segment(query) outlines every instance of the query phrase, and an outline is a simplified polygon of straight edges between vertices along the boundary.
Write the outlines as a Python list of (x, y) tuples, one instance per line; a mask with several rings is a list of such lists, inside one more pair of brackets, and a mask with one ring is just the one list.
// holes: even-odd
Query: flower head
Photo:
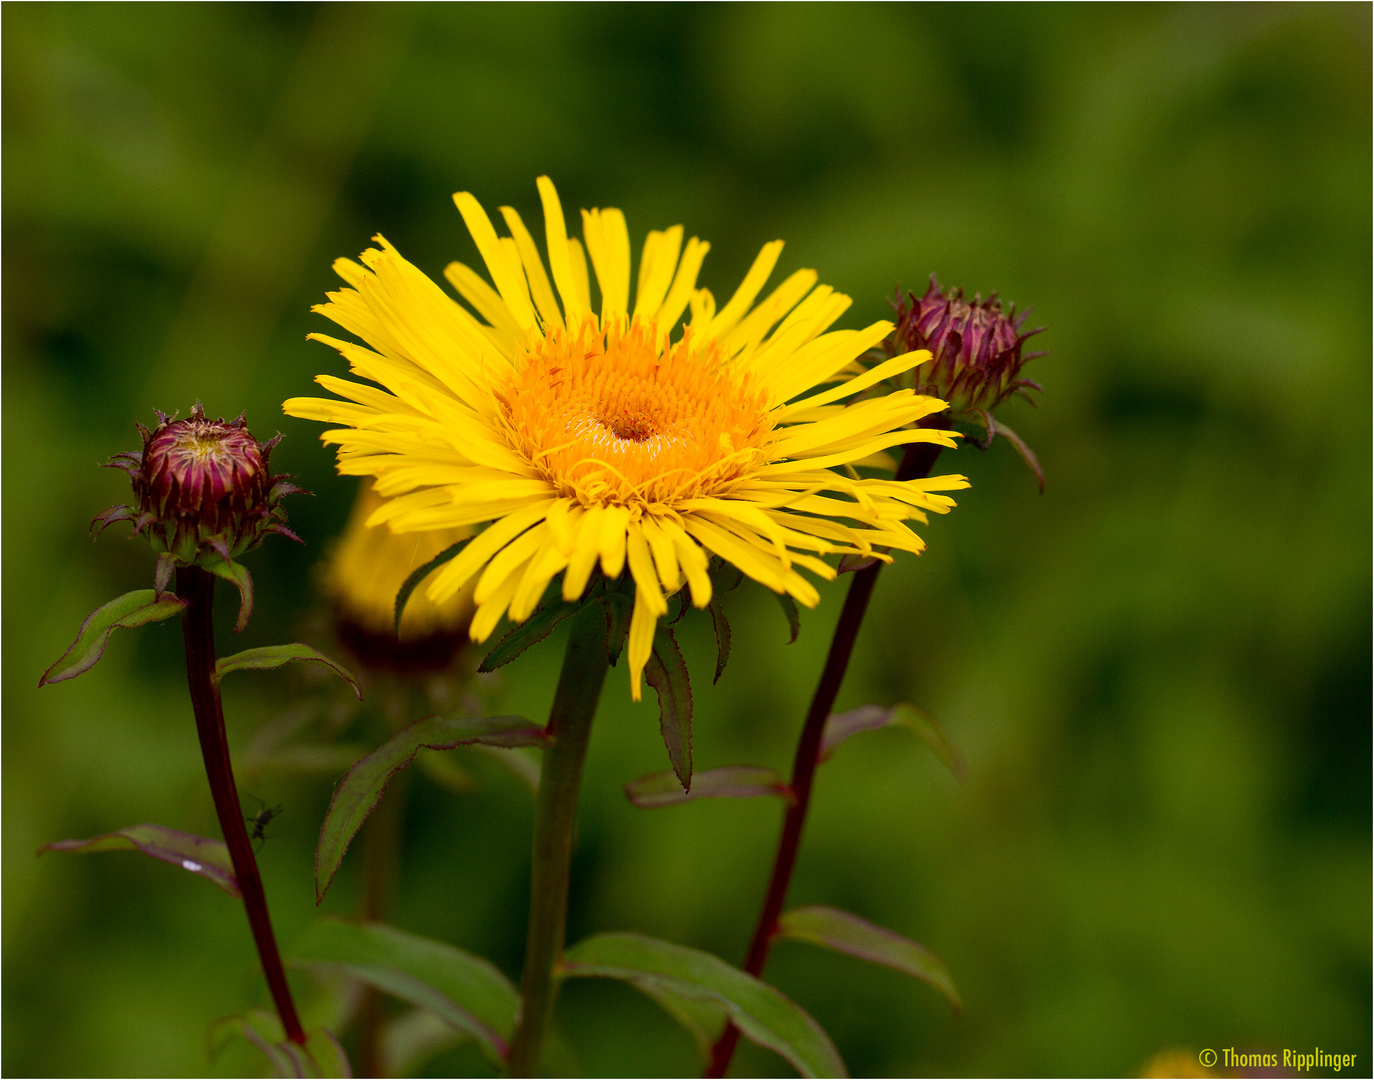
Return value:
[[(844, 399), (930, 358), (927, 352), (906, 353), (848, 380), (853, 360), (885, 339), (892, 325), (881, 321), (861, 330), (828, 330), (851, 302), (799, 269), (757, 303), (783, 245), (767, 243), (734, 295), (722, 306), (695, 279), (709, 246), (676, 226), (647, 236), (631, 294), (631, 246), (624, 216), (616, 209), (583, 211), (583, 242), (569, 236), (553, 183), (541, 176), (548, 269), (520, 216), (509, 206), (501, 211), (510, 235), (500, 238), (482, 207), (466, 192), (454, 196), (493, 281), (456, 262), (445, 275), (472, 311), (451, 298), (381, 238), (355, 262), (339, 259), (334, 268), (348, 285), (315, 309), (373, 347), (311, 334), (340, 351), (362, 383), (321, 375), (316, 381), (344, 399), (292, 398), (286, 412), (335, 424), (321, 438), (338, 446), (341, 473), (373, 476), (385, 504), (367, 520), (400, 533), (487, 525), (428, 581), (426, 595), (441, 604), (475, 581), (472, 639), (484, 641), (504, 615), (518, 623), (530, 616), (557, 575), (566, 601), (583, 597), (596, 569), (613, 582), (628, 570), (635, 596), (627, 649), (634, 698), (669, 596), (685, 588), (698, 608), (713, 596), (708, 564), (713, 554), (774, 591), (812, 607), (820, 595), (801, 569), (830, 580), (836, 571), (818, 556), (924, 548), (906, 523), (954, 505), (941, 491), (968, 486), (957, 475), (898, 483), (839, 470), (894, 445), (924, 440), (952, 446), (952, 433), (910, 426), (946, 403), (905, 389), (851, 405)], [(587, 253), (601, 294), (594, 308)]]
[(928, 350), (934, 359), (915, 371), (916, 389), (948, 400), (952, 414), (990, 412), (1013, 394), (1041, 389), (1036, 383), (1019, 378), (1020, 368), (1028, 361), (1045, 353), (1023, 353), (1024, 342), (1044, 328), (1021, 332), (1029, 312), (1017, 316), (1014, 303), (1005, 313), (996, 291), (985, 302), (979, 294), (969, 303), (958, 286), (942, 292), (933, 273), (926, 293), (918, 299), (913, 292), (893, 303), (897, 316), (896, 325), (885, 350), (890, 355), (921, 349)]
[(302, 542), (286, 525), (286, 514), (280, 503), (286, 495), (303, 491), (284, 474), (270, 475), (269, 456), (281, 435), (260, 443), (248, 430), (245, 418), (210, 420), (198, 402), (187, 419), (179, 420), (158, 412), (159, 424), (151, 431), (138, 423), (144, 449), (118, 454), (105, 465), (123, 470), (129, 475), (137, 504), (110, 507), (91, 521), (97, 533), (117, 521), (130, 521), (159, 555), (157, 589), (165, 588), (175, 566), (200, 565), (234, 581), (245, 593), (241, 627), (250, 609), (251, 584), (246, 572), (233, 561), (262, 542), (270, 532)]
[(437, 670), (447, 666), (463, 641), (473, 612), (470, 587), (439, 604), (420, 591), (406, 607), (398, 632), (395, 621), (396, 595), (410, 573), (471, 532), (467, 528), (396, 534), (384, 526), (369, 526), (366, 521), (386, 503), (366, 480), (360, 490), (346, 529), (324, 568), (324, 587), (331, 604), (339, 637), (358, 659), (371, 668), (406, 671)]

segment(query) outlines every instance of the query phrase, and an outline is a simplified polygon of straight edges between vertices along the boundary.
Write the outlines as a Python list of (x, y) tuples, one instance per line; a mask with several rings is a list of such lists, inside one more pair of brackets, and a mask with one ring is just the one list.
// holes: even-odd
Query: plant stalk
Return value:
[(547, 729), (551, 742), (544, 752), (535, 812), (530, 911), (522, 984), (521, 1011), (508, 1058), (508, 1074), (513, 1077), (538, 1077), (542, 1048), (558, 990), (557, 969), (562, 957), (566, 922), (570, 862), (580, 783), (591, 726), (608, 669), (605, 617), (599, 604), (587, 604), (574, 620)]
[[(841, 686), (882, 565), (880, 561), (855, 573), (832, 640), (828, 654), (797, 746), (790, 784), (792, 799), (786, 814), (770, 881), (743, 970), (758, 978), (765, 967), (794, 869), (806, 817), (825, 726)], [(909, 443), (893, 479), (908, 480), (927, 477), (942, 448), (932, 443)], [(739, 1042), (740, 1030), (730, 1022), (712, 1049), (706, 1077), (724, 1077)]]
[(297, 1016), (270, 921), (263, 884), (249, 838), (232, 771), (218, 681), (214, 677), (216, 658), (212, 618), (215, 578), (201, 567), (178, 568), (175, 592), (188, 603), (182, 617), (189, 689), (206, 771), (218, 819), (230, 856), (264, 974), (288, 1039), (303, 1046), (307, 1039)]

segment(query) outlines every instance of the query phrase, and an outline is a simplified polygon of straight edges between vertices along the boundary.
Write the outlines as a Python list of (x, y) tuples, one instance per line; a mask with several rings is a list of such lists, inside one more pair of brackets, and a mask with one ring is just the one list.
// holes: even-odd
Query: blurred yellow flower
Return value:
[(387, 503), (376, 493), (369, 479), (361, 487), (344, 534), (331, 553), (324, 569), (323, 583), (346, 638), (374, 636), (398, 641), (403, 646), (440, 634), (456, 635), (466, 629), (473, 612), (471, 589), (465, 589), (439, 602), (417, 592), (408, 604), (397, 635), (394, 617), (396, 594), (411, 572), (472, 531), (468, 529), (443, 529), (397, 535), (386, 527), (369, 525), (367, 520)]
[(918, 553), (925, 545), (903, 522), (953, 507), (953, 499), (934, 493), (968, 486), (958, 475), (899, 482), (834, 471), (896, 445), (924, 440), (952, 447), (952, 433), (907, 427), (946, 405), (907, 389), (846, 406), (843, 399), (930, 358), (927, 352), (908, 353), (848, 379), (854, 358), (883, 340), (892, 324), (880, 321), (862, 330), (827, 331), (851, 301), (800, 269), (755, 305), (783, 247), (780, 240), (766, 244), (733, 297), (721, 307), (695, 280), (709, 245), (675, 227), (646, 236), (631, 304), (631, 247), (624, 216), (616, 209), (582, 211), (583, 236), (599, 288), (600, 311), (594, 310), (583, 244), (567, 235), (562, 206), (548, 177), (539, 177), (551, 280), (529, 231), (512, 207), (500, 208), (510, 235), (501, 238), (473, 195), (454, 195), (495, 287), (462, 263), (449, 264), (445, 276), (483, 323), (381, 239), (356, 262), (339, 259), (334, 268), (348, 285), (315, 309), (374, 348), (311, 334), (341, 351), (355, 374), (383, 388), (322, 375), (316, 381), (345, 400), (293, 397), (283, 407), (293, 415), (341, 425), (321, 437), (339, 446), (340, 473), (373, 476), (386, 503), (367, 520), (404, 534), (490, 523), (459, 555), (434, 574), (423, 593), (441, 604), (475, 580), (473, 640), (486, 640), (504, 614), (517, 623), (532, 614), (550, 582), (561, 572), (564, 599), (581, 597), (597, 564), (609, 580), (630, 569), (636, 595), (627, 650), (634, 699), (668, 598), (685, 585), (698, 608), (712, 598), (707, 562), (713, 554), (775, 591), (814, 607), (820, 595), (799, 568), (830, 580), (836, 571), (817, 556), (872, 553), (875, 545)]

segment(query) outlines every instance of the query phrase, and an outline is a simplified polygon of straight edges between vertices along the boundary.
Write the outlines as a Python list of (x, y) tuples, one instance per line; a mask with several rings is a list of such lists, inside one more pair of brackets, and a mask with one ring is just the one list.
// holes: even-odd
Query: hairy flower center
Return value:
[(637, 322), (626, 332), (602, 332), (590, 324), (575, 333), (553, 332), (531, 350), (499, 393), (511, 443), (565, 495), (577, 496), (586, 505), (661, 503), (719, 491), (738, 477), (758, 455), (757, 445), (769, 429), (763, 391), (727, 367), (717, 346), (696, 347), (689, 335), (676, 345), (653, 341), (647, 328)]

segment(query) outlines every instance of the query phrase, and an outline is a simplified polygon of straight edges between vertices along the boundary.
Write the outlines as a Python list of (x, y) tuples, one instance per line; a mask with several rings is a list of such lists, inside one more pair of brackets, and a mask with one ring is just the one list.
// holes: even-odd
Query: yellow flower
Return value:
[(396, 595), (409, 574), (470, 533), (471, 529), (445, 529), (397, 535), (384, 526), (370, 526), (367, 521), (387, 503), (368, 480), (363, 482), (344, 534), (331, 553), (323, 571), (323, 587), (340, 620), (351, 632), (344, 636), (389, 638), (392, 653), (399, 646), (416, 643), (435, 635), (454, 635), (466, 629), (473, 611), (470, 589), (464, 589), (439, 603), (418, 592), (407, 605), (398, 636), (394, 618)]
[(968, 486), (958, 475), (902, 482), (860, 477), (851, 465), (898, 444), (926, 441), (953, 447), (952, 433), (908, 426), (946, 406), (907, 389), (847, 406), (843, 399), (930, 358), (927, 352), (909, 353), (849, 379), (852, 361), (886, 337), (892, 324), (826, 332), (851, 302), (799, 269), (756, 305), (783, 242), (766, 244), (733, 297), (721, 307), (695, 280), (709, 245), (693, 237), (684, 245), (681, 225), (647, 234), (631, 306), (631, 245), (623, 213), (614, 209), (582, 211), (583, 235), (601, 296), (594, 310), (583, 245), (569, 235), (553, 183), (540, 176), (550, 277), (528, 230), (512, 207), (500, 208), (510, 235), (501, 238), (472, 194), (453, 196), (496, 287), (462, 263), (449, 264), (445, 276), (479, 318), (451, 298), (382, 238), (356, 262), (339, 259), (334, 268), (348, 285), (315, 309), (374, 348), (311, 334), (340, 351), (356, 375), (386, 389), (321, 374), (316, 381), (345, 400), (293, 397), (283, 406), (289, 414), (341, 425), (321, 437), (339, 446), (339, 472), (373, 476), (386, 504), (368, 519), (402, 533), (490, 524), (429, 580), (425, 593), (440, 604), (476, 580), (471, 638), (485, 641), (503, 615), (521, 623), (560, 572), (564, 599), (581, 597), (597, 564), (608, 579), (618, 579), (627, 565), (636, 590), (627, 650), (634, 699), (669, 596), (686, 586), (697, 608), (710, 602), (709, 556), (715, 555), (771, 589), (814, 607), (820, 596), (801, 568), (829, 581), (836, 573), (819, 555), (875, 554), (874, 547), (920, 552), (924, 543), (904, 522), (953, 507), (953, 499), (934, 493)]

